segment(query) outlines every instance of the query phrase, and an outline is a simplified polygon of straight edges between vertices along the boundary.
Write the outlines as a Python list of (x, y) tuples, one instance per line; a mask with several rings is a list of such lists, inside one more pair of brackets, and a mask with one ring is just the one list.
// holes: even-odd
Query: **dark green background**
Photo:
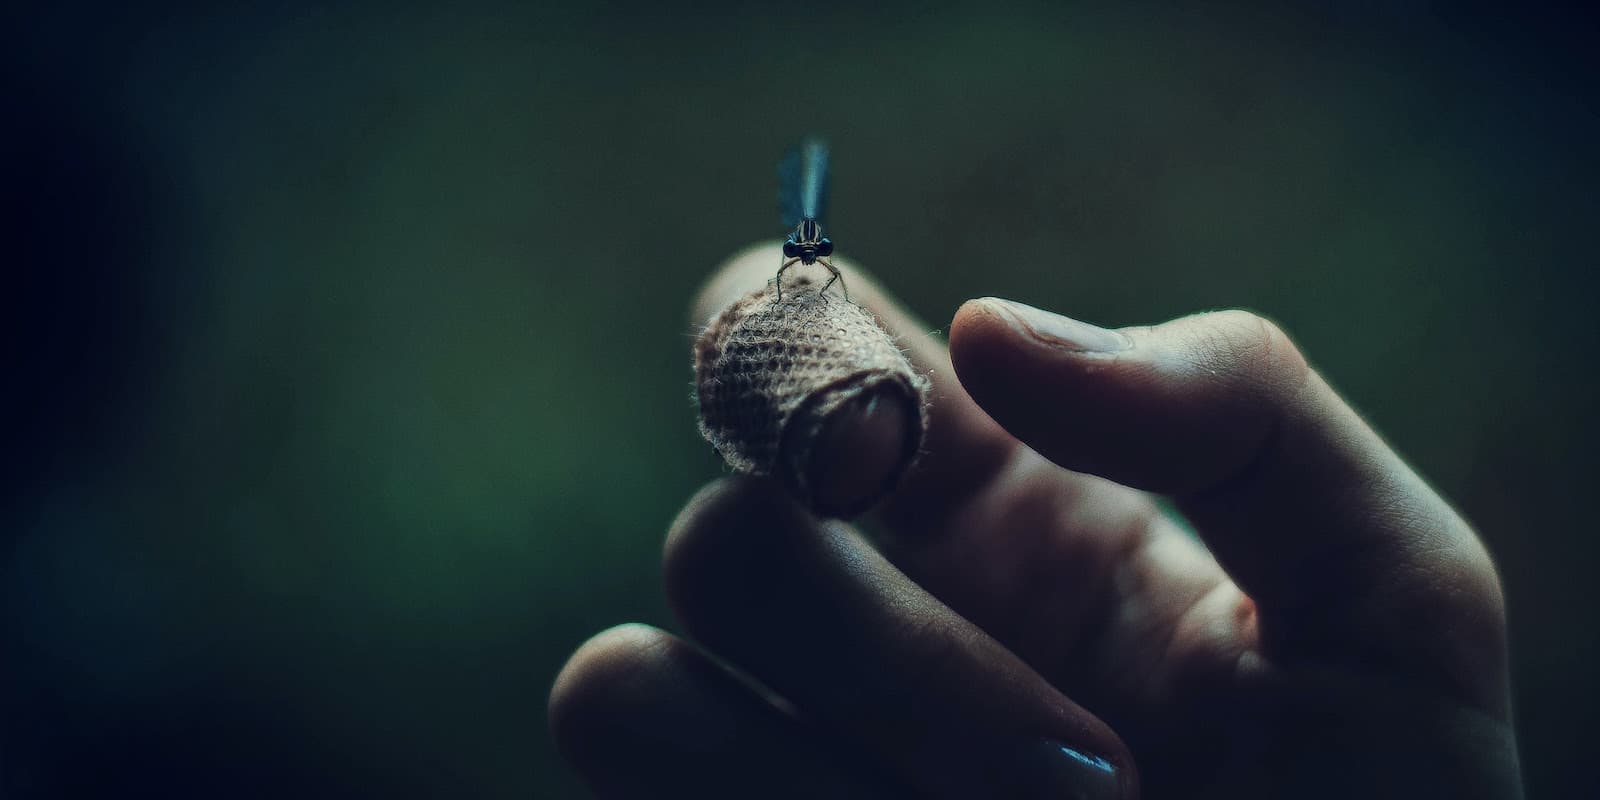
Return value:
[(1512, 614), (1517, 703), (1529, 788), (1547, 794), (1592, 779), (1594, 620), (1594, 248), (1597, 116), (1588, 20), (1545, 11), (1440, 10), (1421, 3), (1341, 5), (1346, 10), (1042, 4), (1017, 9), (776, 5), (708, 11), (611, 3), (554, 12), (532, 3), (429, 10), (385, 4), (127, 10), (70, 4), (6, 19), (3, 53), (13, 118), (6, 126), (5, 303), (5, 530), (0, 552), (5, 717), (0, 787), (19, 797), (159, 789), (222, 795), (561, 796), (577, 792), (544, 732), (544, 696), (565, 655), (594, 630), (627, 619), (671, 625), (656, 582), (659, 539), (682, 499), (721, 468), (692, 427), (685, 304), (711, 266), (752, 240), (777, 240), (773, 169), (781, 150), (808, 131), (834, 143), (833, 238), (938, 329), (968, 296), (1012, 296), (1106, 324), (1144, 323), (1207, 308), (1245, 306), (1279, 319), (1336, 385), (1480, 526), (1502, 566)]

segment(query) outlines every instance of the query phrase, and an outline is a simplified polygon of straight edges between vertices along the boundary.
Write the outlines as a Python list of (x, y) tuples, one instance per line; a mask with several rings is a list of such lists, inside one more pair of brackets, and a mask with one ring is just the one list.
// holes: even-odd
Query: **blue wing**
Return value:
[(779, 197), (781, 220), (785, 228), (794, 228), (803, 218), (823, 222), (825, 217), (828, 186), (828, 148), (824, 142), (814, 137), (809, 137), (789, 151), (779, 165)]

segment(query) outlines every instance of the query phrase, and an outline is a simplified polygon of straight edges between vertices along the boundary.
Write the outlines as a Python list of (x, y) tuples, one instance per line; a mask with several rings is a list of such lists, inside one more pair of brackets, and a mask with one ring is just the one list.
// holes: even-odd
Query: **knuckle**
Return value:
[(1303, 385), (1310, 372), (1308, 363), (1287, 333), (1274, 320), (1246, 310), (1232, 309), (1204, 315), (1204, 324), (1196, 327), (1204, 332), (1197, 348), (1197, 358), (1202, 369), (1235, 382), (1276, 395)]
[(1507, 624), (1503, 585), (1500, 573), (1493, 557), (1477, 536), (1468, 530), (1463, 537), (1464, 545), (1459, 548), (1459, 584), (1470, 617), (1478, 622), (1483, 630), (1497, 638), (1503, 644)]

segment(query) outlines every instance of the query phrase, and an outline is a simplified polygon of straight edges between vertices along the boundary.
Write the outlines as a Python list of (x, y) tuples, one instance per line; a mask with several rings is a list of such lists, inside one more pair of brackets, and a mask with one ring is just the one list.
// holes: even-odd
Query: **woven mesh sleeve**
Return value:
[[(700, 335), (695, 348), (696, 391), (702, 433), (735, 471), (778, 476), (804, 501), (817, 508), (808, 481), (812, 445), (834, 412), (850, 407), (866, 395), (904, 404), (909, 425), (901, 467), (892, 477), (896, 481), (918, 453), (925, 428), (928, 381), (915, 372), (899, 348), (866, 310), (836, 296), (819, 294), (810, 279), (797, 280), (779, 303), (769, 287), (746, 295), (725, 309)], [(843, 515), (859, 509), (817, 509)]]

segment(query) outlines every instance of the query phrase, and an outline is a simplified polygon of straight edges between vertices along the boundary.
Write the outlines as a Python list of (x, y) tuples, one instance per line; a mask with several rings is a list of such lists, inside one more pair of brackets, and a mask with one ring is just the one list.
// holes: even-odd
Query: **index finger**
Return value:
[[(891, 526), (910, 529), (946, 517), (950, 510), (990, 483), (1021, 445), (980, 409), (957, 380), (945, 345), (934, 336), (931, 329), (893, 301), (872, 279), (849, 260), (835, 259), (853, 300), (872, 313), (906, 353), (914, 368), (931, 380), (928, 427), (921, 457), (879, 512)], [(736, 254), (715, 272), (699, 292), (693, 304), (691, 322), (698, 331), (731, 302), (771, 282), (783, 258), (777, 245), (758, 245)]]

